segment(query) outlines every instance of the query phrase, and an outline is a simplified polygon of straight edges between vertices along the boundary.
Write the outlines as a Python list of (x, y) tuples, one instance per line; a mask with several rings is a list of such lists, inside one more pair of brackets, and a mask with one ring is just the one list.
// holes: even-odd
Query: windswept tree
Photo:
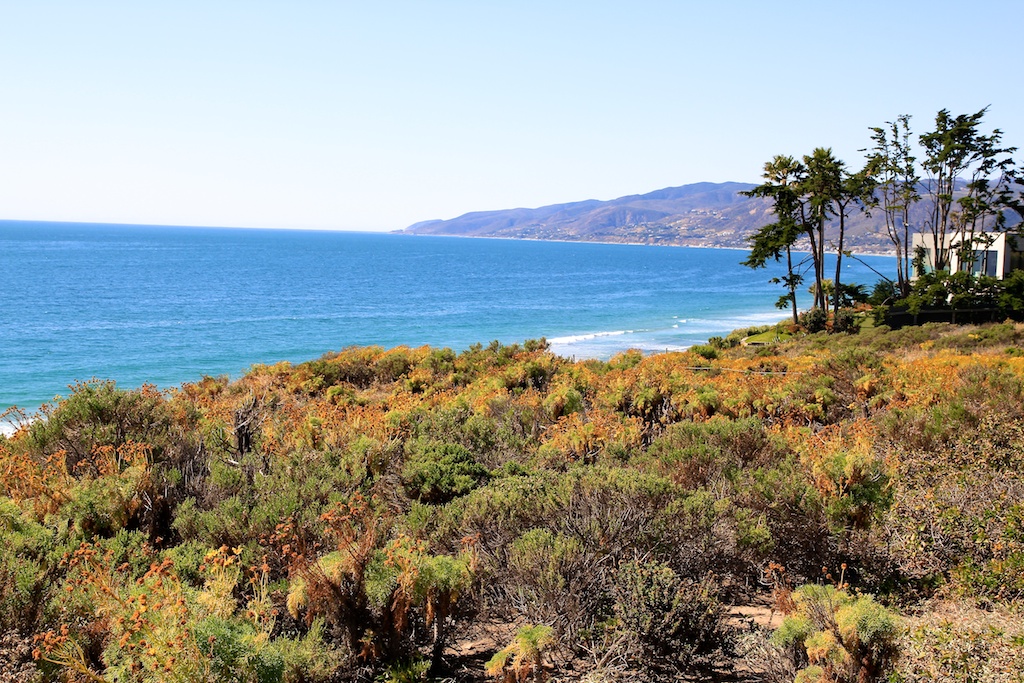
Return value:
[(874, 191), (869, 200), (871, 207), (880, 207), (885, 221), (886, 232), (895, 249), (897, 270), (896, 285), (899, 296), (907, 296), (910, 292), (912, 250), (911, 229), (911, 209), (921, 198), (919, 191), (920, 179), (910, 139), (909, 115), (901, 115), (893, 122), (886, 122), (886, 127), (871, 127), (873, 144), (867, 162), (867, 174), (873, 179)]
[(805, 199), (806, 213), (805, 220), (814, 260), (815, 280), (814, 293), (815, 299), (814, 306), (827, 311), (827, 305), (823, 282), (826, 225), (837, 215), (836, 198), (842, 195), (842, 182), (845, 169), (843, 162), (835, 158), (831, 149), (818, 147), (809, 155), (805, 155), (803, 161), (807, 172), (799, 185)]
[(800, 191), (800, 185), (806, 173), (805, 167), (791, 156), (776, 155), (773, 159), (765, 164), (763, 176), (766, 182), (751, 190), (741, 193), (747, 196), (768, 198), (773, 201), (776, 222), (763, 227), (748, 239), (751, 249), (750, 256), (741, 264), (753, 268), (764, 268), (769, 259), (780, 261), (785, 252), (788, 273), (780, 279), (776, 278), (772, 282), (781, 282), (789, 292), (778, 299), (777, 308), (791, 308), (794, 323), (797, 322), (796, 290), (803, 281), (802, 275), (794, 270), (792, 248), (803, 230), (802, 213), (803, 209)]
[(841, 281), (841, 271), (845, 244), (846, 220), (849, 216), (849, 211), (855, 207), (863, 211), (867, 206), (873, 191), (874, 182), (866, 168), (856, 173), (848, 173), (843, 162), (836, 160), (840, 170), (840, 183), (837, 193), (833, 196), (834, 214), (838, 219), (838, 233), (836, 247), (836, 266), (833, 291), (833, 312), (837, 314), (843, 302), (841, 294), (844, 290)]
[[(988, 107), (973, 114), (953, 117), (945, 108), (936, 114), (935, 130), (921, 135), (920, 141), (925, 153), (922, 165), (927, 174), (926, 188), (931, 202), (927, 223), (927, 233), (931, 238), (933, 266), (935, 270), (948, 270), (950, 262), (949, 249), (961, 248), (968, 264), (973, 260), (974, 238), (985, 231), (1002, 229), (1006, 225), (1003, 211), (1013, 199), (1014, 166), (1010, 156), (1017, 148), (1001, 148), (1002, 132), (996, 129), (988, 136), (978, 130)], [(957, 197), (958, 183), (966, 179), (961, 196)], [(955, 243), (947, 244), (947, 238), (954, 239)]]

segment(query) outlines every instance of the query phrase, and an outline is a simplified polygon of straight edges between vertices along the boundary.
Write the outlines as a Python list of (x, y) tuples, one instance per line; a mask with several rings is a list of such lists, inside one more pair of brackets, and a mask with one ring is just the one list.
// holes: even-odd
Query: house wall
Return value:
[[(1024, 250), (1018, 248), (1014, 238), (1003, 233), (990, 235), (991, 245), (986, 237), (975, 236), (975, 252), (979, 255), (972, 264), (961, 264), (957, 250), (953, 249), (949, 256), (949, 272), (957, 272), (965, 265), (969, 265), (975, 274), (989, 274), (1002, 279), (1013, 270), (1024, 268)], [(926, 253), (926, 272), (931, 272), (934, 268), (933, 238), (929, 235), (917, 233), (912, 236), (912, 253), (916, 254), (918, 247), (924, 248)], [(945, 236), (944, 244), (939, 248), (950, 250), (950, 245), (958, 245), (966, 238), (959, 233)], [(923, 273), (914, 272), (915, 278)], [(984, 252), (995, 252), (985, 256)], [(994, 258), (995, 264), (990, 260)]]

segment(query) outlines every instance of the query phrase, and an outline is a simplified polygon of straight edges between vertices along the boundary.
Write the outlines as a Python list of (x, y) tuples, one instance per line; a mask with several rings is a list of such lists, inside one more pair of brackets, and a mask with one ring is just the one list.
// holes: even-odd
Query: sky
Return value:
[(853, 167), (861, 165), (872, 127), (910, 113), (915, 134), (927, 131), (939, 109), (969, 114), (989, 105), (984, 128), (1004, 130), (1004, 143), (1024, 147), (1024, 102), (1017, 35), (1024, 22), (1024, 3), (1018, 0), (807, 2), (753, 0), (652, 2), (557, 1), (289, 1), (61, 2), (0, 0), (0, 219), (390, 231), (421, 221), (478, 211), (617, 197), (696, 182), (759, 181), (762, 164), (776, 154), (802, 155), (824, 145)]

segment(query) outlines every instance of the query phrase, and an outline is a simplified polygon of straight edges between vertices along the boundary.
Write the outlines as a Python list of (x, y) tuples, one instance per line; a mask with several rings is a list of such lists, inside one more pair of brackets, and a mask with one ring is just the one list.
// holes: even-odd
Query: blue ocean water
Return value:
[[(782, 268), (754, 271), (741, 266), (743, 251), (645, 246), (430, 237), (395, 234), (6, 222), (0, 222), (0, 411), (14, 404), (29, 411), (67, 391), (73, 381), (99, 377), (130, 388), (148, 382), (165, 388), (208, 375), (240, 375), (253, 364), (307, 360), (352, 345), (436, 345), (461, 350), (476, 342), (515, 342), (544, 336), (562, 356), (606, 358), (628, 347), (654, 351), (681, 349), (738, 328), (783, 319), (787, 313), (773, 308), (781, 289), (767, 281)], [(846, 280), (873, 284), (879, 277), (851, 260)], [(885, 273), (894, 269), (892, 258), (868, 256), (867, 263)]]

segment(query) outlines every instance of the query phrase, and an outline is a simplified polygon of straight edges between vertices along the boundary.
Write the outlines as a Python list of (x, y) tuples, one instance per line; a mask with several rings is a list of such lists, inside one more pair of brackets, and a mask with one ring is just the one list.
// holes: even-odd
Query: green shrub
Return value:
[(96, 446), (122, 446), (130, 441), (149, 444), (152, 448), (152, 457), (158, 460), (167, 443), (171, 416), (163, 397), (149, 385), (137, 390), (119, 390), (113, 381), (93, 381), (74, 384), (70, 395), (53, 407), (44, 407), (45, 419), (34, 421), (29, 430), (29, 443), (34, 450), (47, 455), (64, 450), (69, 472), (75, 472), (77, 464), (89, 458)]
[(832, 332), (839, 333), (852, 333), (856, 332), (858, 328), (855, 315), (851, 309), (841, 309), (833, 315), (832, 326)]
[(828, 315), (825, 310), (818, 308), (813, 308), (798, 315), (798, 319), (800, 326), (809, 333), (819, 332), (825, 330), (828, 319)]
[(1021, 680), (1022, 663), (1024, 659), (1024, 625), (1018, 612), (987, 605), (987, 610), (962, 605), (949, 605), (945, 610), (925, 610), (899, 640), (898, 649), (899, 653), (891, 679), (900, 683), (930, 683), (934, 681), (962, 681), (976, 683), (1009, 683)]
[(695, 345), (689, 348), (689, 351), (707, 360), (716, 360), (719, 356), (719, 350), (714, 346), (709, 344), (707, 345)]
[(615, 612), (622, 627), (637, 641), (644, 665), (654, 670), (665, 669), (681, 672), (690, 672), (710, 669), (720, 657), (732, 653), (733, 637), (724, 620), (725, 611), (718, 599), (718, 586), (710, 576), (698, 581), (681, 579), (670, 567), (657, 563), (628, 562), (620, 566), (616, 579), (616, 598)]
[(414, 365), (407, 349), (401, 348), (396, 348), (386, 353), (378, 358), (375, 365), (378, 381), (385, 382), (393, 382), (407, 375)]
[(432, 349), (421, 364), (428, 369), (435, 375), (445, 375), (455, 372), (455, 368), (456, 354), (449, 348), (444, 348), (440, 349)]
[(508, 683), (526, 681), (529, 676), (538, 683), (544, 679), (543, 659), (545, 652), (557, 643), (554, 631), (551, 627), (542, 624), (522, 626), (509, 645), (496, 653), (485, 665), (486, 672)]
[(425, 503), (444, 503), (468, 493), (485, 481), (490, 476), (486, 468), (476, 462), (471, 453), (461, 445), (449, 443), (429, 445), (421, 451), (415, 452), (406, 462), (402, 472), (402, 481), (409, 496)]
[[(46, 587), (46, 571), (41, 563), (31, 558), (20, 557), (6, 551), (0, 555), (0, 632), (26, 633), (31, 631), (39, 616)], [(6, 543), (5, 535), (0, 532), (0, 543)]]
[(550, 391), (544, 400), (543, 405), (551, 419), (557, 419), (562, 416), (581, 411), (584, 409), (584, 399), (582, 394), (574, 388), (570, 387), (563, 387)]
[(608, 367), (611, 369), (626, 370), (635, 367), (643, 360), (643, 356), (642, 352), (636, 349), (632, 349), (614, 354), (608, 362)]
[(590, 613), (591, 598), (602, 591), (599, 573), (590, 565), (594, 557), (584, 552), (583, 544), (573, 537), (539, 528), (525, 532), (513, 542), (508, 550), (508, 569), (503, 583), (515, 592), (513, 602), (516, 610), (532, 621), (545, 621), (559, 627), (560, 632), (572, 641), (581, 629), (590, 625), (595, 615)]
[(325, 642), (324, 621), (316, 618), (301, 637), (288, 637), (280, 636), (270, 641), (265, 651), (265, 656), (269, 658), (274, 656), (279, 657), (283, 664), (282, 683), (326, 683), (337, 679), (338, 671), (343, 669), (343, 652)]
[(708, 345), (717, 350), (721, 350), (731, 348), (731, 344), (724, 338), (720, 336), (713, 336), (708, 339)]
[(789, 651), (796, 658), (795, 665), (804, 667), (796, 679), (811, 681), (824, 680), (848, 683), (864, 683), (884, 680), (891, 670), (901, 627), (898, 617), (867, 595), (855, 596), (829, 585), (808, 584), (793, 592), (792, 597), (796, 610), (787, 616), (772, 638), (776, 643)]
[(393, 663), (386, 667), (384, 673), (375, 678), (375, 683), (416, 683), (428, 680), (428, 672), (430, 668), (430, 660), (423, 658), (414, 658), (409, 660)]

